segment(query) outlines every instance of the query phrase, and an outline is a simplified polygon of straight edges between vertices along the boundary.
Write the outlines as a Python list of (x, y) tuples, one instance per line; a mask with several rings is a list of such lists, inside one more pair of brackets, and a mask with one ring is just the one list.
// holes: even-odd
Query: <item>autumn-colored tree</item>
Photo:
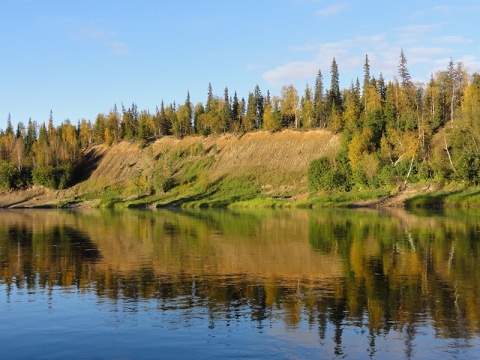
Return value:
[(80, 120), (79, 129), (79, 133), (80, 147), (85, 148), (91, 145), (93, 140), (92, 137), (92, 126), (90, 122), (85, 119)]
[(299, 124), (299, 108), (298, 110), (299, 102), (299, 98), (298, 93), (294, 86), (290, 84), (290, 85), (282, 87), (281, 92), (280, 103), (280, 107), (282, 115), (282, 120), (283, 126), (290, 127), (298, 128)]
[(155, 123), (154, 119), (151, 114), (144, 110), (142, 110), (139, 115), (138, 122), (138, 131), (136, 136), (137, 140), (138, 140), (144, 144), (153, 138), (155, 134)]
[(300, 103), (300, 107), (301, 127), (308, 129), (313, 128), (317, 126), (314, 110), (314, 104), (310, 87), (309, 87), (307, 83), (304, 94), (301, 99)]
[(114, 143), (120, 141), (120, 115), (117, 108), (116, 104), (115, 104), (112, 110), (109, 111), (106, 122), (106, 127), (108, 127), (112, 139), (111, 142)]
[(193, 120), (193, 124), (194, 132), (198, 134), (203, 134), (203, 131), (201, 127), (201, 117), (205, 112), (204, 105), (200, 102), (198, 102), (195, 106)]
[[(93, 128), (93, 138), (95, 143), (99, 144), (104, 142), (105, 138), (105, 129), (107, 126), (107, 122), (104, 114), (98, 114), (95, 121)], [(126, 139), (125, 133), (125, 129), (122, 125), (122, 137)]]
[(281, 129), (282, 121), (280, 110), (280, 99), (277, 97), (273, 97), (269, 103), (266, 103), (263, 116), (263, 129), (270, 131), (278, 131)]

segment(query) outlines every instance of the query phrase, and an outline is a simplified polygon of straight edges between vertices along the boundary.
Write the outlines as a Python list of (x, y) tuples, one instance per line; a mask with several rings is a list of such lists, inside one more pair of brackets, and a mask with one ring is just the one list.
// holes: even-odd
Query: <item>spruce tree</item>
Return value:
[(209, 83), (208, 86), (207, 101), (205, 107), (205, 112), (209, 113), (212, 109), (213, 96), (213, 92), (211, 83)]
[(231, 103), (228, 90), (228, 87), (225, 87), (224, 92), (223, 116), (224, 118), (224, 127), (227, 132), (231, 129), (232, 118), (232, 114)]
[(7, 126), (5, 131), (5, 135), (10, 135), (14, 136), (14, 130), (11, 121), (11, 116), (9, 112), (7, 120)]
[(321, 70), (319, 70), (316, 78), (314, 92), (314, 112), (315, 122), (317, 126), (324, 127), (326, 126), (325, 117), (324, 91), (323, 80)]
[(341, 107), (341, 96), (339, 84), (339, 75), (338, 66), (334, 57), (331, 66), (331, 85), (328, 96), (329, 110), (332, 110), (334, 107), (338, 112)]
[(411, 84), (411, 79), (407, 66), (407, 60), (404, 54), (403, 49), (401, 49), (399, 65), (398, 67), (399, 75), (401, 79), (401, 84), (404, 89), (410, 86)]
[(370, 67), (369, 63), (368, 54), (366, 54), (365, 57), (365, 62), (363, 67), (364, 71), (363, 91), (364, 97), (365, 95), (366, 89), (370, 84)]
[(258, 85), (255, 86), (254, 93), (255, 103), (256, 113), (255, 126), (257, 129), (261, 128), (262, 122), (263, 122), (264, 104), (264, 98), (262, 94)]
[(237, 122), (238, 125), (239, 121), (239, 118), (240, 106), (236, 91), (235, 91), (232, 103), (231, 112), (231, 117), (234, 123)]
[(246, 131), (250, 131), (254, 129), (256, 124), (257, 113), (256, 106), (256, 99), (254, 94), (253, 93), (249, 93), (247, 108), (246, 117), (244, 126), (244, 130)]

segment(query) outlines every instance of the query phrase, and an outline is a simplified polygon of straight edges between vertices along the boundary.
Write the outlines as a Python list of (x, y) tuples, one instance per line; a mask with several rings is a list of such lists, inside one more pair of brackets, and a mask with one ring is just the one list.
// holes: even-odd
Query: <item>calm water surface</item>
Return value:
[(206, 211), (176, 212), (104, 211), (0, 210), (0, 359), (149, 359), (264, 358), (285, 359), (337, 358), (364, 359), (479, 359), (480, 354), (480, 212), (407, 213), (402, 211), (381, 212), (370, 210), (273, 211)]

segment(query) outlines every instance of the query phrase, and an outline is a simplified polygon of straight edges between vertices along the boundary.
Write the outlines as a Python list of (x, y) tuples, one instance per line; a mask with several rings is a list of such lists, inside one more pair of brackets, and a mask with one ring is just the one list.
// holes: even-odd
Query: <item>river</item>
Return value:
[(291, 359), (332, 358), (373, 359), (477, 359), (480, 355), (480, 212), (475, 210), (429, 211), (324, 209), (320, 210), (199, 210), (195, 211), (25, 210), (0, 210), (0, 357), (7, 359), (201, 359), (212, 358)]

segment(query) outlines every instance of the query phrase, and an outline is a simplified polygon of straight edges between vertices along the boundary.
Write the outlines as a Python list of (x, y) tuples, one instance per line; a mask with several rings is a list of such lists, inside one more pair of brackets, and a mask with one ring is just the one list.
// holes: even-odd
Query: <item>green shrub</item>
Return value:
[(162, 169), (158, 167), (154, 170), (152, 178), (153, 186), (154, 190), (158, 193), (164, 192), (165, 193), (169, 191), (176, 186), (176, 184), (174, 180), (171, 176), (167, 176), (164, 171), (160, 170)]
[(314, 160), (310, 163), (307, 171), (308, 185), (310, 191), (329, 190), (338, 190), (347, 191), (349, 190), (348, 179), (346, 175), (342, 172), (334, 169), (331, 166), (328, 159), (325, 157), (323, 157), (318, 159)]
[(14, 188), (15, 188), (16, 181), (20, 174), (19, 170), (16, 166), (9, 162), (0, 162), (0, 189), (7, 190)]
[(40, 185), (53, 189), (65, 189), (70, 186), (73, 180), (75, 167), (70, 164), (66, 164), (68, 165), (54, 167), (52, 166), (43, 166), (37, 167), (33, 170), (32, 175), (33, 182)]
[(307, 172), (308, 182), (308, 186), (311, 191), (317, 191), (321, 190), (325, 188), (326, 179), (326, 175), (330, 170), (330, 166), (327, 157), (323, 157), (318, 159), (314, 160), (309, 164)]
[(476, 156), (472, 154), (464, 153), (459, 159), (457, 167), (458, 174), (461, 178), (463, 180), (470, 184), (477, 185), (480, 183), (480, 159)]

